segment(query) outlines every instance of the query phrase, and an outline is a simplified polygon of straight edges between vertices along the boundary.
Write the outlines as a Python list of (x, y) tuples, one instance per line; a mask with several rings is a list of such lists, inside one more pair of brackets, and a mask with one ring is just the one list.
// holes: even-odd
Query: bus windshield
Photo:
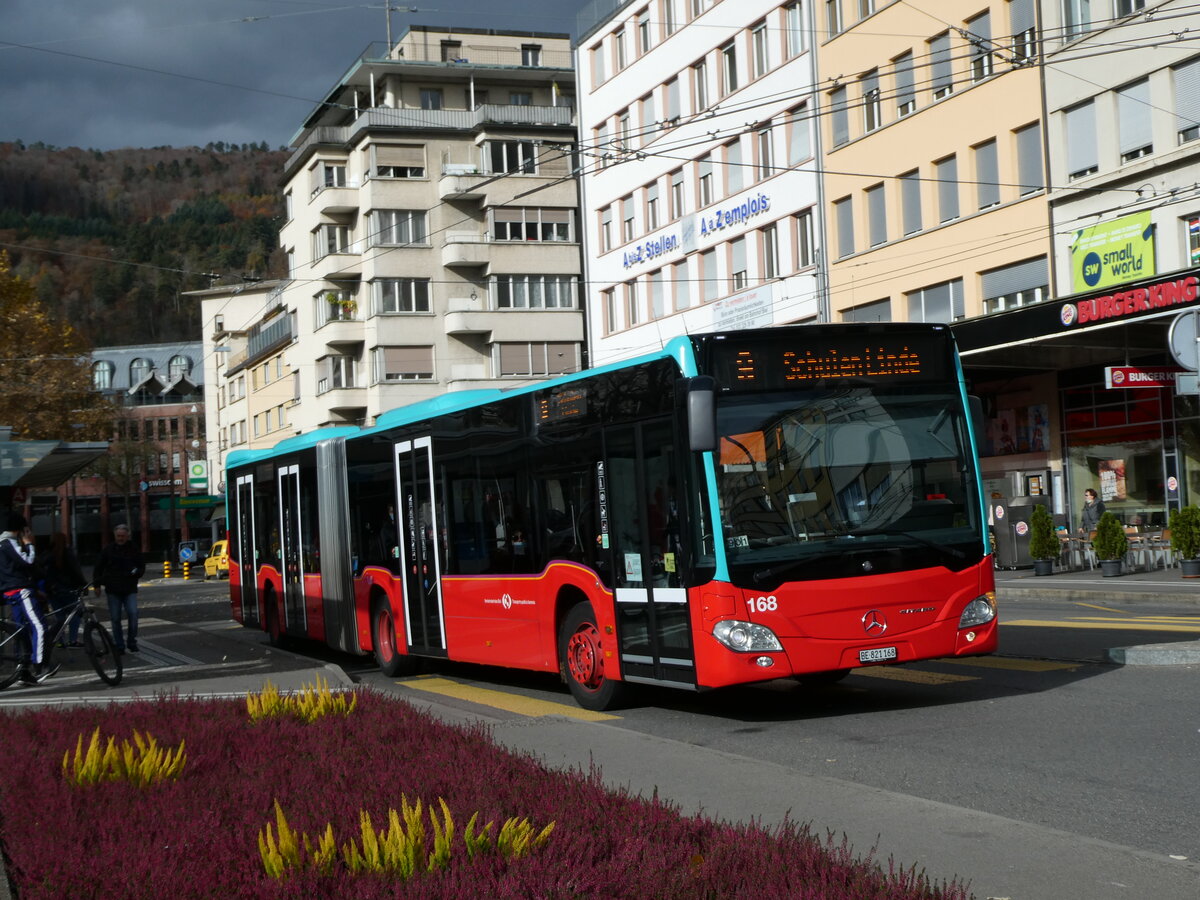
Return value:
[(893, 387), (863, 387), (725, 395), (718, 406), (719, 447), (717, 473), (721, 525), (733, 580), (760, 585), (786, 580), (841, 577), (941, 565), (956, 571), (980, 561), (983, 551), (979, 498), (973, 478), (968, 433), (959, 395), (929, 385)]

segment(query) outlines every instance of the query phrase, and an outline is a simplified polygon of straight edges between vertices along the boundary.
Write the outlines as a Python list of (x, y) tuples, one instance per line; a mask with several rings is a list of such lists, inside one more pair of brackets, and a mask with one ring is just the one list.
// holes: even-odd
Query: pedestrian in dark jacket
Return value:
[(0, 592), (12, 609), (14, 620), (25, 628), (31, 645), (31, 667), (22, 669), (20, 676), (25, 683), (38, 683), (53, 675), (59, 666), (44, 663), (46, 627), (34, 590), (36, 557), (33, 534), (22, 514), (13, 512), (8, 518), (6, 530), (0, 534)]
[[(103, 548), (94, 569), (93, 581), (97, 595), (101, 586), (105, 588), (108, 604), (116, 653), (123, 653), (127, 647), (130, 652), (138, 652), (137, 637), (138, 616), (137, 609), (137, 594), (138, 582), (145, 570), (145, 564), (141, 553), (130, 539), (130, 529), (125, 525), (118, 525), (114, 530), (114, 541)], [(122, 627), (122, 616), (123, 612), (129, 626), (127, 636)]]

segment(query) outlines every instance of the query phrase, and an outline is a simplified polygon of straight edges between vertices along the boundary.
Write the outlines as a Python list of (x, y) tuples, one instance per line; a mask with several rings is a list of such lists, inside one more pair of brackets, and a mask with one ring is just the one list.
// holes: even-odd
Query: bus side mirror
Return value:
[(981, 397), (970, 395), (968, 399), (968, 405), (977, 453), (983, 449), (984, 436), (986, 432), (986, 425), (984, 416), (983, 403)]
[(693, 452), (715, 451), (718, 445), (715, 412), (716, 381), (710, 376), (697, 376), (683, 381), (683, 389), (685, 393), (685, 410), (689, 448)]

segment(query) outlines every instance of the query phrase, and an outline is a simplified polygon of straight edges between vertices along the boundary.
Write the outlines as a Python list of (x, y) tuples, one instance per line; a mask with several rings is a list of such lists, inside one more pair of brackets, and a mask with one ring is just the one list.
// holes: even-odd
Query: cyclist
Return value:
[(34, 566), (35, 558), (34, 537), (24, 517), (14, 511), (8, 518), (6, 531), (0, 534), (0, 592), (14, 609), (14, 620), (25, 627), (30, 638), (32, 667), (22, 668), (21, 680), (29, 684), (39, 683), (54, 675), (58, 668), (57, 664), (47, 665), (43, 664), (46, 628), (33, 588), (35, 576)]

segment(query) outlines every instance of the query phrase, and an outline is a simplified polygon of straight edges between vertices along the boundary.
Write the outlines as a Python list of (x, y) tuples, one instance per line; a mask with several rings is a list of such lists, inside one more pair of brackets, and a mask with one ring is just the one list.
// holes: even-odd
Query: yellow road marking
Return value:
[(942, 659), (937, 662), (956, 665), (1020, 671), (1043, 672), (1079, 669), (1079, 663), (1059, 662), (1046, 660), (1022, 659), (1003, 657), (972, 657), (957, 659)]
[(586, 721), (605, 721), (621, 718), (614, 715), (586, 710), (578, 706), (540, 700), (490, 689), (474, 687), (443, 678), (433, 677), (423, 677), (396, 683), (402, 687), (449, 697), (532, 717), (559, 715)]
[(852, 670), (851, 674), (861, 676), (921, 684), (948, 684), (975, 680), (979, 677), (929, 672), (918, 670), (895, 667), (860, 667)]
[(1125, 614), (1124, 611), (1109, 608), (1094, 604), (1079, 602), (1077, 605), (1102, 611), (1120, 614)]
[(1200, 633), (1200, 623), (1190, 625), (1172, 624), (1135, 620), (1107, 621), (1103, 620), (1089, 621), (1052, 621), (1030, 620), (1004, 620), (1003, 626), (1067, 628), (1155, 631), (1185, 633)]

